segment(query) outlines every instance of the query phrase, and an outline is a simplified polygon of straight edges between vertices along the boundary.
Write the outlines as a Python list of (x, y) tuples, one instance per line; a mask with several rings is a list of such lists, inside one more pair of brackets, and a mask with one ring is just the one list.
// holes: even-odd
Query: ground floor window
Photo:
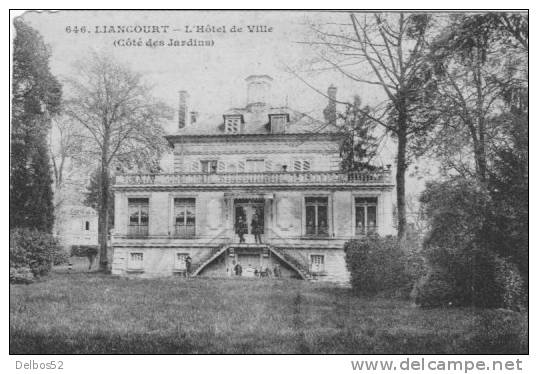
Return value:
[(149, 198), (128, 198), (128, 210), (129, 218), (128, 235), (140, 237), (141, 236), (148, 236), (149, 218)]
[(182, 237), (194, 237), (195, 235), (196, 218), (195, 209), (195, 198), (175, 198), (174, 201), (174, 232), (175, 236)]
[(135, 271), (142, 271), (143, 269), (143, 253), (139, 252), (132, 252), (129, 254), (128, 261), (128, 270)]
[(313, 236), (324, 236), (328, 235), (328, 197), (306, 197), (305, 200), (306, 226), (306, 234)]
[(368, 233), (373, 233), (377, 231), (377, 197), (356, 197), (355, 200), (355, 233), (358, 235), (364, 235)]
[(321, 273), (325, 271), (324, 264), (324, 256), (322, 255), (311, 255), (311, 272), (314, 273)]

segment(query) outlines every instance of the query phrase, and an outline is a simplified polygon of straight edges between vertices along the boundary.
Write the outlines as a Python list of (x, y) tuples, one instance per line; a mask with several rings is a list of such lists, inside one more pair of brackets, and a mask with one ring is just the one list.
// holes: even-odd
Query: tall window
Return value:
[(305, 197), (306, 227), (306, 234), (314, 236), (324, 236), (328, 235), (328, 197)]
[(324, 267), (324, 256), (322, 255), (311, 255), (311, 269), (310, 269), (312, 273), (320, 273), (324, 272), (325, 268)]
[(229, 115), (225, 116), (225, 132), (228, 133), (239, 133), (241, 129), (241, 117), (240, 115), (228, 116)]
[(202, 161), (201, 162), (201, 169), (203, 173), (208, 173), (206, 174), (215, 173), (217, 172), (218, 163), (217, 160), (204, 160)]
[(251, 160), (246, 160), (246, 172), (261, 172), (265, 171), (265, 164), (263, 159), (249, 159)]
[(195, 224), (196, 220), (195, 209), (195, 198), (176, 198), (174, 201), (174, 207), (175, 227), (174, 232), (176, 236), (181, 237), (195, 237)]
[(128, 233), (130, 236), (143, 237), (148, 235), (149, 215), (149, 198), (128, 198), (128, 208), (129, 220)]
[(88, 231), (90, 230), (90, 223), (89, 221), (85, 221), (85, 230)]
[(377, 230), (377, 197), (356, 197), (355, 200), (355, 233), (358, 235), (364, 235), (370, 233), (375, 233)]

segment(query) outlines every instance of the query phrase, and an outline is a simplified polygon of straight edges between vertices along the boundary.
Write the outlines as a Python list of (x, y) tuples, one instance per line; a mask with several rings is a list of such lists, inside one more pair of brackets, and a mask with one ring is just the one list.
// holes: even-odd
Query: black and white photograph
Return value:
[[(520, 356), (529, 355), (529, 10), (398, 10), (96, 10), (20, 11), (10, 19), (9, 229), (9, 352), (21, 369), (60, 369), (48, 367), (39, 355), (356, 355), (347, 371), (374, 371), (373, 361), (385, 370), (406, 372), (413, 363), (407, 360), (361, 360), (359, 355), (422, 355), (422, 371), (451, 372), (522, 370)], [(486, 355), (483, 361), (429, 360), (427, 355)], [(231, 367), (220, 372), (244, 372)]]

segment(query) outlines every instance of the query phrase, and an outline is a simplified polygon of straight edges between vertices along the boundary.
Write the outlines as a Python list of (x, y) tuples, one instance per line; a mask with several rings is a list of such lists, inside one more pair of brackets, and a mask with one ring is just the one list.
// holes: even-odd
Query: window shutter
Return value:
[(218, 161), (217, 166), (218, 164), (217, 168), (218, 172), (224, 172), (225, 170), (225, 163), (222, 161)]
[(295, 160), (293, 164), (293, 170), (296, 171), (301, 171), (302, 169), (302, 164), (300, 160)]
[(303, 171), (309, 171), (310, 169), (310, 161), (306, 160), (304, 160), (303, 163)]
[(272, 161), (270, 160), (265, 160), (265, 170), (268, 171), (272, 171)]
[(194, 172), (198, 172), (199, 170), (199, 162), (196, 160), (191, 163), (191, 171)]
[(238, 164), (238, 172), (245, 172), (245, 162), (243, 161), (239, 161)]

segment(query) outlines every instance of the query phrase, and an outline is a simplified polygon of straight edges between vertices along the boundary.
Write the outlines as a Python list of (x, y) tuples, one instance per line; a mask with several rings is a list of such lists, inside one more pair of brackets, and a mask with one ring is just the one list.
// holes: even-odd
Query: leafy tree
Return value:
[[(528, 113), (528, 16), (524, 14), (485, 13), (453, 16), (430, 49), (438, 83), (432, 95), (439, 111), (443, 113), (440, 117), (440, 125), (432, 135), (433, 141), (426, 144), (440, 160), (447, 174), (463, 176), (469, 184), (475, 179), (488, 202), (481, 214), (477, 215), (471, 209), (471, 204), (461, 207), (469, 213), (463, 220), (469, 223), (483, 221), (483, 226), (470, 229), (469, 234), (476, 237), (481, 247), (515, 264), (526, 282), (528, 278)], [(430, 218), (437, 219), (440, 211), (432, 210)], [(443, 195), (456, 192), (449, 189)], [(447, 203), (447, 208), (455, 206)]]
[[(96, 169), (91, 175), (89, 183), (86, 189), (84, 203), (85, 205), (94, 209), (97, 211), (99, 210), (101, 187), (102, 184), (100, 180), (101, 176), (100, 170)], [(108, 212), (108, 220), (110, 227), (114, 227), (114, 198), (113, 193), (109, 188), (108, 193), (108, 200), (110, 204)], [(112, 185), (114, 179), (110, 176), (108, 184)]]
[(463, 305), (473, 305), (485, 307), (509, 306), (517, 309), (525, 304), (525, 282), (521, 280), (521, 270), (515, 267), (513, 243), (505, 242), (511, 239), (502, 225), (497, 226), (495, 221), (499, 216), (499, 208), (496, 201), (482, 183), (473, 178), (466, 178), (458, 176), (442, 182), (428, 183), (421, 197), (424, 212), (428, 219), (430, 230), (424, 242), (425, 253), (431, 268), (428, 277), (417, 285), (416, 293), (421, 304), (426, 305), (433, 303), (439, 305), (450, 302)]
[(375, 128), (375, 124), (365, 113), (370, 113), (370, 108), (367, 107), (361, 108), (361, 101), (359, 96), (355, 96), (353, 103), (346, 106), (346, 111), (340, 115), (343, 121), (343, 125), (340, 129), (344, 134), (344, 139), (341, 145), (340, 152), (342, 159), (341, 168), (345, 171), (372, 170), (376, 168), (371, 163), (372, 158), (377, 154), (377, 138), (372, 134)]
[(170, 116), (171, 110), (152, 96), (151, 89), (143, 80), (142, 75), (133, 71), (127, 66), (104, 55), (94, 54), (75, 64), (77, 75), (75, 79), (70, 79), (71, 96), (66, 102), (66, 114), (83, 128), (85, 137), (90, 145), (88, 152), (99, 160), (100, 185), (98, 210), (99, 223), (100, 265), (101, 270), (107, 270), (107, 238), (110, 225), (111, 196), (110, 191), (111, 172), (116, 166), (129, 164), (140, 169), (152, 164), (152, 160), (158, 159), (166, 146), (163, 138), (164, 132), (161, 122)]
[(447, 26), (443, 28), (431, 46), (430, 58), (435, 72), (436, 90), (431, 94), (437, 110), (442, 113), (439, 117), (441, 124), (433, 135), (433, 142), (424, 144), (442, 160), (445, 169), (455, 171), (459, 174), (476, 177), (483, 183), (487, 183), (489, 161), (496, 146), (505, 141), (506, 134), (494, 119), (506, 110), (507, 101), (513, 101), (514, 96), (521, 98), (521, 93), (526, 91), (527, 71), (527, 49), (523, 29), (526, 22), (524, 16), (515, 14), (510, 16), (500, 13), (485, 13), (480, 14), (452, 16)]
[(33, 228), (51, 233), (54, 220), (52, 181), (49, 159), (48, 148), (46, 141), (51, 117), (57, 114), (60, 108), (61, 86), (55, 77), (51, 74), (49, 66), (50, 51), (40, 34), (20, 19), (16, 19), (14, 23), (16, 34), (13, 45), (12, 115), (11, 126), (10, 213), (10, 228), (19, 227)]

